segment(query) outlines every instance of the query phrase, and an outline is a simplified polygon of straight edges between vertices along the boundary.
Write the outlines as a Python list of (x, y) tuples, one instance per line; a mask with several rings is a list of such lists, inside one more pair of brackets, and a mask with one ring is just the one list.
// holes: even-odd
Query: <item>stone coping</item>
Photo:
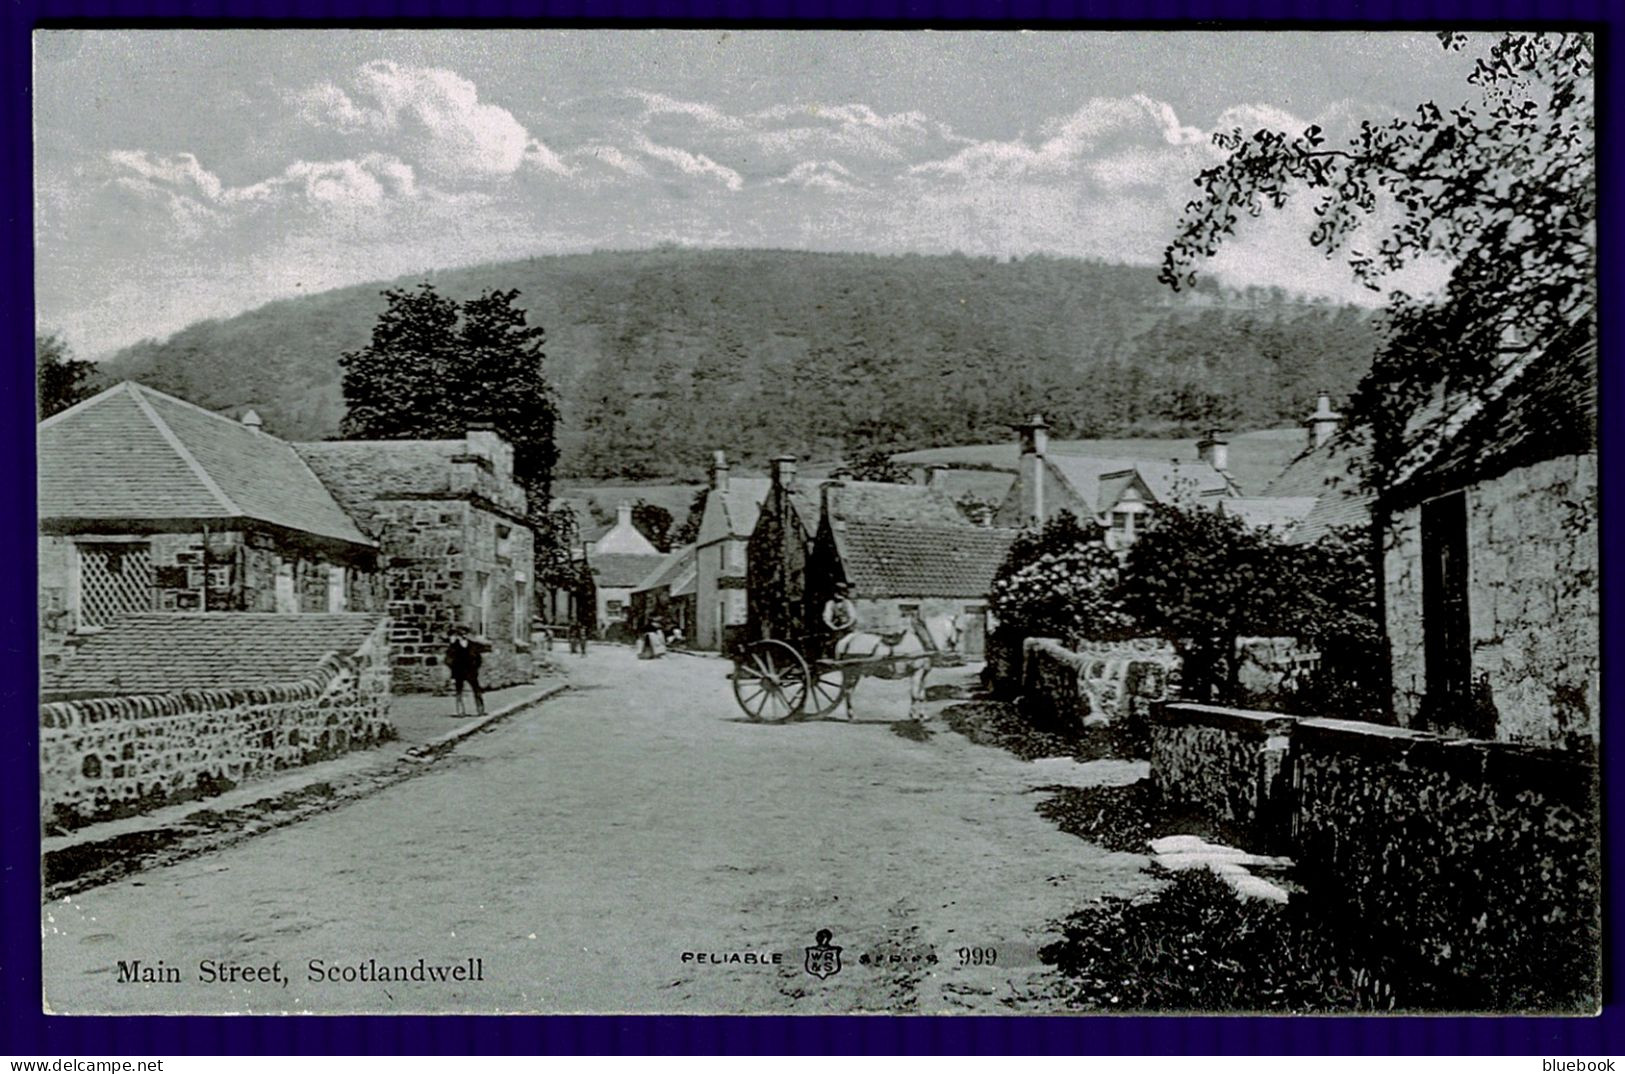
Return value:
[(1259, 737), (1268, 737), (1292, 733), (1294, 727), (1302, 724), (1304, 718), (1292, 715), (1184, 702), (1172, 702), (1154, 706), (1148, 716), (1152, 725), (1173, 726), (1204, 726)]
[(1598, 759), (1594, 752), (1488, 740), (1449, 737), (1428, 731), (1343, 720), (1315, 718), (1298, 720), (1293, 730), (1293, 749), (1301, 760), (1318, 753), (1356, 754), (1375, 760), (1393, 761), (1408, 769), (1442, 771), (1469, 780), (1543, 792), (1587, 810), (1596, 785)]

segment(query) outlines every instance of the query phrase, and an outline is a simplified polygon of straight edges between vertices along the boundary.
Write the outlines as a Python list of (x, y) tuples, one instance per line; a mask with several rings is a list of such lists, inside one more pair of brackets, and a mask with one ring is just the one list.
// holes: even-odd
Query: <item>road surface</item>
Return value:
[[(1130, 895), (1150, 888), (1140, 855), (1112, 854), (1058, 831), (1034, 812), (1037, 785), (1132, 781), (1144, 768), (1127, 762), (1020, 761), (1000, 750), (973, 744), (936, 722), (927, 742), (899, 737), (889, 724), (906, 713), (905, 683), (865, 681), (852, 723), (749, 724), (733, 704), (722, 660), (677, 654), (640, 662), (626, 649), (599, 646), (587, 659), (569, 657), (573, 690), (470, 740), (422, 774), (359, 802), (219, 851), (47, 904), (42, 923), (47, 1006), (58, 1012), (907, 1012), (1028, 1010), (1050, 971), (1035, 959), (1048, 924), (1102, 894)], [(804, 954), (824, 928), (841, 951), (839, 972), (815, 977)]]

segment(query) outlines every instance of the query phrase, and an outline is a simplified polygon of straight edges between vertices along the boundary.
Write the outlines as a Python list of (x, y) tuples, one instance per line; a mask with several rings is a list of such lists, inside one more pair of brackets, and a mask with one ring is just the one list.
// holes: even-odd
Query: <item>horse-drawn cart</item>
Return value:
[(955, 665), (962, 662), (952, 648), (902, 648), (893, 640), (883, 651), (830, 658), (808, 649), (817, 642), (805, 638), (807, 647), (800, 648), (783, 639), (766, 639), (747, 644), (736, 653), (731, 678), (736, 702), (752, 721), (779, 722), (796, 717), (817, 719), (829, 716), (850, 699), (852, 691), (863, 676), (900, 677), (899, 669), (918, 673), (923, 700), (923, 670), (931, 666)]

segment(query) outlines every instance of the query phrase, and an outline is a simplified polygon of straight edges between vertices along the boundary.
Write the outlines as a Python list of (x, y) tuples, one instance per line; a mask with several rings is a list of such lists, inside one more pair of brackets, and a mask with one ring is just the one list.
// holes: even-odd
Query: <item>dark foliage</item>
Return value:
[(1329, 1013), (1390, 1010), (1396, 1002), (1393, 988), (1358, 965), (1326, 928), (1289, 908), (1258, 900), (1239, 901), (1223, 881), (1206, 869), (1175, 873), (1155, 897), (1137, 900), (1108, 897), (1066, 920), (1063, 939), (1040, 949), (1040, 958), (1064, 975), (1060, 996), (1069, 1008), (1101, 1011)]
[[(1161, 505), (1127, 553), (1120, 576), (1119, 598), (1142, 632), (1171, 640), (1183, 655), (1182, 688), (1187, 699), (1256, 706), (1262, 704), (1352, 718), (1372, 719), (1382, 715), (1386, 693), (1386, 666), (1377, 600), (1378, 561), (1369, 529), (1340, 532), (1306, 545), (1285, 545), (1271, 533), (1207, 508)], [(1244, 695), (1238, 682), (1237, 639), (1243, 637), (1289, 637), (1322, 655), (1316, 673), (1288, 680), (1280, 696), (1264, 699)]]
[(89, 397), (98, 390), (95, 383), (96, 367), (94, 363), (74, 358), (66, 344), (54, 333), (35, 336), (36, 362), (37, 416), (41, 421)]
[(892, 483), (911, 483), (913, 478), (909, 467), (893, 461), (884, 450), (872, 450), (847, 463), (846, 468), (853, 480)]
[[(1449, 110), (1423, 101), (1412, 118), (1365, 123), (1343, 145), (1331, 145), (1318, 126), (1294, 134), (1266, 129), (1244, 138), (1239, 130), (1214, 136), (1229, 158), (1197, 177), (1202, 194), (1191, 202), (1165, 255), (1162, 279), (1177, 288), (1195, 283), (1195, 267), (1231, 238), (1242, 213), (1257, 216), (1304, 192), (1317, 199), (1310, 241), (1332, 256), (1348, 247), (1363, 224), (1376, 244), (1348, 250), (1354, 276), (1376, 291), (1387, 285), (1387, 273), (1432, 259), (1452, 266), (1443, 296), (1414, 296), (1393, 289), (1382, 322), (1386, 340), (1346, 409), (1352, 426), (1370, 438), (1366, 482), (1379, 490), (1389, 485), (1408, 444), (1449, 412), (1438, 401), (1484, 394), (1515, 352), (1545, 346), (1596, 305), (1593, 39), (1591, 34), (1510, 32), (1501, 35), (1479, 56), (1466, 89), (1477, 97)], [(1444, 49), (1469, 48), (1466, 34), (1441, 33)]]
[(700, 489), (694, 494), (684, 519), (676, 528), (671, 537), (672, 545), (679, 547), (696, 542), (703, 517), (705, 504), (708, 497), (708, 489)]
[(632, 524), (661, 552), (668, 552), (672, 545), (671, 537), (674, 521), (670, 512), (663, 507), (640, 499), (632, 506)]
[(1012, 639), (1047, 637), (1070, 641), (1082, 638), (1112, 638), (1133, 633), (1134, 625), (1118, 597), (1119, 558), (1104, 543), (1104, 530), (1090, 521), (1082, 521), (1065, 510), (1039, 527), (1026, 528), (1016, 537), (994, 578), (990, 603), (997, 617), (999, 635)]
[(379, 316), (368, 345), (341, 355), (342, 389), (347, 408), (341, 427), (342, 436), (353, 439), (459, 438), (474, 424), (490, 423), (514, 448), (515, 477), (525, 486), (533, 514), (546, 511), (557, 453), (554, 437), (557, 410), (543, 371), (543, 328), (527, 324), (527, 312), (513, 305), (518, 290), (491, 290), (460, 304), (426, 282), (414, 290), (385, 290), (386, 308)]
[[(1176, 296), (1159, 285), (1152, 269), (1057, 258), (993, 259), (788, 252), (659, 250), (549, 257), (435, 273), (439, 294), (458, 300), (513, 287), (524, 292), (532, 318), (548, 326), (548, 375), (559, 392), (561, 474), (643, 480), (695, 473), (720, 446), (745, 467), (784, 452), (832, 461), (860, 451), (1008, 440), (1011, 417), (1042, 409), (1060, 437), (1195, 434), (1211, 426), (1262, 427), (1297, 423), (1322, 389), (1346, 396), (1368, 364), (1377, 341), (1365, 313), (1265, 290), (1223, 291), (1209, 284)], [(256, 407), (274, 434), (298, 440), (333, 436), (344, 413), (336, 356), (363, 348), (385, 304), (372, 284), (274, 303), (231, 319), (195, 324), (165, 341), (138, 344), (111, 358), (110, 375), (133, 377), (208, 407)]]

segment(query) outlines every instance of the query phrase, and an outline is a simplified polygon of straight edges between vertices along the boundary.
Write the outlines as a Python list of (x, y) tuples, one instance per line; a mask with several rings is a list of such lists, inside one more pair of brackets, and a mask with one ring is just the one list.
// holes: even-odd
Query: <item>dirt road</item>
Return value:
[[(1147, 890), (1142, 856), (1108, 853), (1058, 831), (1033, 812), (1036, 785), (1132, 781), (1144, 768), (1127, 762), (1020, 761), (934, 725), (929, 741), (908, 741), (889, 727), (907, 709), (902, 683), (865, 682), (857, 698), (855, 723), (749, 724), (733, 705), (722, 660), (678, 655), (640, 663), (625, 649), (603, 648), (571, 663), (572, 691), (469, 741), (425, 773), (363, 801), (225, 850), (47, 904), (42, 922), (47, 1003), (58, 1012), (680, 1012), (1011, 1011), (1049, 973), (1034, 957), (1046, 924), (1097, 896)], [(807, 973), (804, 951), (822, 928), (841, 949), (841, 970), (824, 978)]]

